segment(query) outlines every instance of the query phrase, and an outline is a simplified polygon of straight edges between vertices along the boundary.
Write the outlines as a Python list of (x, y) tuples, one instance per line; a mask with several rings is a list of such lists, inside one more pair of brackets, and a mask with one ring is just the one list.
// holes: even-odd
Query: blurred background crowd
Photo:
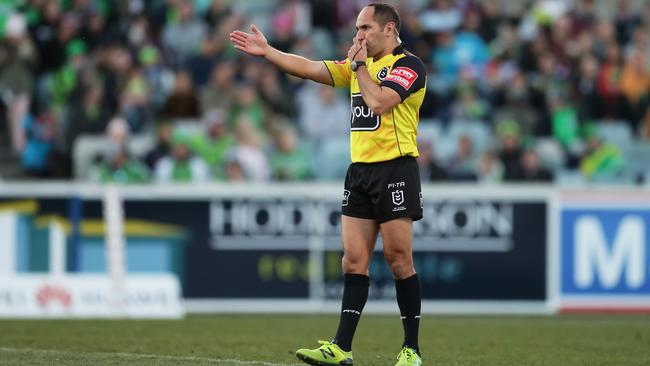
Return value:
[[(369, 1), (353, 0), (267, 0), (263, 1), (207, 0), (0, 0), (0, 178), (67, 179), (107, 182), (162, 182), (338, 180), (344, 176), (349, 159), (349, 92), (286, 76), (262, 59), (241, 55), (230, 46), (227, 35), (234, 29), (247, 29), (250, 23), (258, 24), (274, 47), (315, 59), (343, 59), (350, 45), (357, 13)], [(628, 0), (518, 1), (494, 0), (395, 0), (402, 17), (401, 41), (424, 62), (428, 70), (427, 94), (420, 112), (419, 161), (424, 181), (597, 183), (642, 184), (650, 177), (650, 2)]]

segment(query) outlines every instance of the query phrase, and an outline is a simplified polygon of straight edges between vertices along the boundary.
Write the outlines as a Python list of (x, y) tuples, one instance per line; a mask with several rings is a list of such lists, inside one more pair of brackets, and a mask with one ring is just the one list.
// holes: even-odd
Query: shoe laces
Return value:
[(404, 347), (398, 356), (398, 359), (405, 357), (408, 362), (414, 361), (413, 360), (413, 356), (414, 352), (409, 349), (410, 348)]

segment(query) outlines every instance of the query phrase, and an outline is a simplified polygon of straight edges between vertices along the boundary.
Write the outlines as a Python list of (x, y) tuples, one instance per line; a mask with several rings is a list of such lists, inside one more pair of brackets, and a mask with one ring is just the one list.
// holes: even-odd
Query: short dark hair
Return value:
[(395, 24), (396, 30), (399, 34), (401, 23), (399, 14), (394, 6), (390, 4), (379, 2), (374, 2), (367, 5), (369, 8), (370, 6), (374, 7), (374, 19), (383, 27), (389, 22), (394, 22)]

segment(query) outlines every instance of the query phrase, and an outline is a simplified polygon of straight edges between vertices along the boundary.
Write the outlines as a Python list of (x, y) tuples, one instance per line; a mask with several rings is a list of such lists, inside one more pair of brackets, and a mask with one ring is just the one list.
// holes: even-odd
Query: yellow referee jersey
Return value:
[(416, 141), (419, 114), (419, 110), (424, 98), (426, 85), (426, 73), (424, 65), (418, 57), (404, 51), (400, 45), (392, 53), (375, 61), (371, 58), (366, 59), (367, 70), (374, 81), (382, 86), (393, 89), (400, 95), (402, 102), (380, 116), (375, 115), (365, 103), (361, 93), (356, 75), (350, 68), (350, 60), (340, 61), (324, 61), (336, 87), (350, 87), (351, 99), (351, 131), (350, 138), (352, 162), (377, 162), (390, 160), (403, 156), (419, 156)]

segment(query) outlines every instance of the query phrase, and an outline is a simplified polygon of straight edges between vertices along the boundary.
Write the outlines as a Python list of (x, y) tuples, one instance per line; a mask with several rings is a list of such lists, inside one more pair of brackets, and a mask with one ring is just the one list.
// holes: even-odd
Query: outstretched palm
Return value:
[(255, 25), (251, 25), (251, 33), (236, 30), (230, 33), (230, 39), (234, 47), (239, 50), (255, 56), (263, 56), (269, 43), (263, 34)]

